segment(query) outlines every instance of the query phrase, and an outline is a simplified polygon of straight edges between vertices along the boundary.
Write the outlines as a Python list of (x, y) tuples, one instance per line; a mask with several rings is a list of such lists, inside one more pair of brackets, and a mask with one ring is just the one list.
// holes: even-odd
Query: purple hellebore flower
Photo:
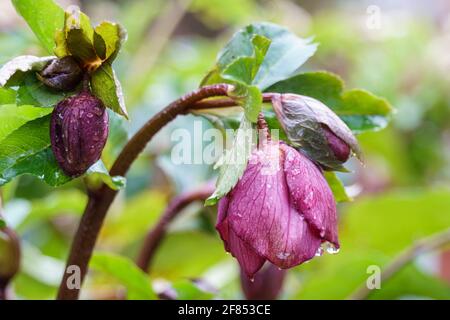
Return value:
[(225, 245), (225, 249), (237, 258), (243, 271), (251, 279), (267, 260), (281, 269), (291, 268), (311, 259), (323, 251), (322, 244), (329, 245), (327, 252), (335, 252), (339, 247), (337, 227), (336, 204), (331, 191), (319, 167), (305, 156), (290, 146), (269, 140), (252, 153), (247, 167), (243, 175), (234, 188), (220, 200), (218, 207), (218, 219), (216, 227)]

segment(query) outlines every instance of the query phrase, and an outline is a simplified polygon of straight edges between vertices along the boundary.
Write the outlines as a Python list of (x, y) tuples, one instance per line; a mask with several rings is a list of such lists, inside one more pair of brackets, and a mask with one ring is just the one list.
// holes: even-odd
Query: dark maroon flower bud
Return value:
[(64, 172), (68, 175), (74, 177), (81, 175), (100, 158), (108, 136), (108, 114), (101, 100), (97, 98), (87, 91), (82, 91), (81, 93), (63, 100), (59, 102), (52, 114), (50, 126), (50, 134), (52, 150), (59, 165)]
[(5, 227), (0, 229), (0, 295), (4, 294), (5, 289), (9, 282), (15, 275), (19, 271), (20, 263), (20, 243), (18, 238), (15, 232), (11, 228)]
[(323, 252), (323, 247), (327, 247), (327, 252), (334, 253), (339, 247), (337, 227), (336, 204), (331, 191), (319, 167), (300, 152), (285, 144), (269, 140), (261, 145), (251, 155), (245, 172), (233, 189), (219, 201), (217, 228), (225, 245), (225, 249), (233, 254), (248, 277), (252, 278), (267, 260), (279, 268), (291, 268), (313, 258)]
[(282, 290), (284, 279), (286, 275), (286, 270), (281, 270), (277, 267), (272, 264), (268, 263), (252, 278), (254, 279), (249, 279), (245, 273), (241, 271), (241, 284), (243, 292), (247, 300), (273, 300), (277, 299)]
[(75, 88), (79, 84), (83, 77), (83, 72), (74, 58), (70, 56), (67, 56), (60, 59), (55, 59), (50, 62), (41, 72), (37, 74), (39, 80), (43, 82), (47, 86), (53, 89), (60, 91), (69, 91)]
[(347, 161), (352, 152), (359, 158), (361, 157), (361, 152), (357, 141), (352, 132), (344, 122), (330, 109), (318, 100), (309, 97), (293, 94), (279, 94), (272, 98), (273, 107), (280, 123), (293, 146), (300, 149), (311, 159), (319, 163), (321, 167), (327, 170), (345, 170), (343, 163)]

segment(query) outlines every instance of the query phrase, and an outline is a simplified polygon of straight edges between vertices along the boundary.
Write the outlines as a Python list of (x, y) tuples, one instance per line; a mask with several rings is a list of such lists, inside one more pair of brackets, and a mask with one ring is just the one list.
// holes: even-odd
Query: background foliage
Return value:
[[(347, 83), (344, 89), (337, 80), (332, 92), (326, 95), (330, 100), (327, 104), (344, 112), (346, 104), (354, 103), (367, 93), (347, 90), (356, 87), (366, 89), (389, 100), (396, 110), (392, 123), (380, 132), (367, 132), (358, 136), (365, 156), (365, 166), (351, 161), (352, 174), (339, 175), (355, 201), (339, 205), (342, 250), (336, 255), (325, 255), (290, 271), (281, 297), (287, 299), (344, 299), (367, 279), (367, 266), (374, 264), (382, 267), (400, 252), (418, 239), (450, 227), (450, 100), (449, 55), (450, 8), (444, 0), (425, 6), (421, 1), (410, 1), (407, 6), (396, 2), (373, 1), (381, 11), (381, 28), (371, 28), (367, 25), (368, 5), (359, 1), (278, 1), (236, 0), (222, 1), (192, 0), (164, 1), (160, 0), (92, 1), (56, 1), (64, 7), (70, 4), (77, 4), (96, 22), (107, 20), (122, 22), (128, 32), (128, 39), (115, 62), (115, 68), (122, 85), (130, 122), (110, 113), (113, 130), (104, 154), (104, 164), (110, 165), (128, 136), (136, 131), (149, 116), (180, 95), (197, 87), (214, 63), (218, 51), (238, 28), (255, 21), (269, 21), (284, 25), (305, 38), (312, 36), (319, 46), (314, 56), (300, 71), (323, 70), (336, 72)], [(179, 118), (157, 135), (127, 176), (127, 187), (115, 202), (102, 231), (88, 279), (82, 292), (84, 298), (121, 298), (126, 288), (128, 298), (154, 298), (154, 291), (171, 284), (183, 298), (242, 298), (237, 263), (226, 253), (214, 228), (215, 212), (199, 203), (189, 206), (173, 224), (156, 257), (148, 277), (132, 265), (145, 233), (154, 225), (171, 196), (202, 183), (214, 173), (211, 167), (204, 165), (174, 165), (170, 160), (172, 130), (181, 126), (193, 131), (193, 115)], [(14, 279), (13, 292), (19, 299), (53, 298), (60, 280), (69, 244), (86, 200), (80, 181), (72, 181), (55, 190), (33, 176), (23, 176), (2, 187), (5, 219), (21, 235), (23, 250), (22, 272)], [(421, 257), (403, 269), (369, 297), (376, 299), (398, 299), (408, 297), (450, 299), (448, 254), (436, 252)], [(0, 3), (0, 65), (20, 54), (47, 55), (53, 43), (41, 38), (47, 46), (43, 48), (7, 0)], [(20, 117), (8, 112), (12, 107), (10, 102), (0, 105), (0, 121), (10, 124), (0, 129), (0, 141), (6, 137), (20, 141), (20, 134), (31, 135), (34, 121), (48, 121), (46, 114), (51, 110), (22, 106)], [(361, 119), (356, 115), (348, 115), (347, 121), (357, 126), (384, 127), (375, 116)], [(40, 143), (29, 159), (32, 163), (48, 154), (49, 138), (36, 136)], [(213, 293), (200, 290), (187, 279), (202, 279), (215, 289)], [(321, 80), (322, 73), (300, 75), (302, 84)], [(22, 92), (23, 101), (46, 99), (45, 95)], [(13, 138), (8, 134), (32, 119), (25, 132), (15, 131)], [(0, 91), (0, 101), (11, 101), (10, 92)], [(264, 88), (260, 81), (237, 79)], [(307, 94), (320, 99), (322, 92), (309, 92), (305, 85)], [(20, 172), (20, 163), (11, 171)], [(57, 173), (51, 172), (47, 178), (51, 180)], [(0, 168), (2, 163), (3, 148), (0, 152)], [(204, 120), (204, 128), (212, 125)]]

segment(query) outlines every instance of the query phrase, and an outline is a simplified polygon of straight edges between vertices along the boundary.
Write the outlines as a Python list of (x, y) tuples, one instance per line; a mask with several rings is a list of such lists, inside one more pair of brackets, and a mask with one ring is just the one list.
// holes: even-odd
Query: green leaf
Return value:
[(73, 56), (81, 61), (85, 64), (96, 62), (98, 59), (94, 46), (94, 30), (91, 24), (89, 17), (80, 11), (79, 7), (75, 6), (70, 6), (65, 13), (65, 22), (64, 27), (66, 42), (66, 48)]
[(128, 115), (126, 109), (123, 95), (121, 86), (119, 80), (116, 78), (115, 73), (111, 65), (105, 62), (102, 66), (93, 73), (91, 81), (92, 88), (94, 95), (101, 99), (107, 107), (111, 109), (115, 112), (123, 116), (128, 119)]
[(1, 67), (0, 72), (0, 86), (15, 86), (21, 83), (25, 73), (29, 71), (40, 71), (52, 60), (56, 58), (52, 56), (44, 57), (37, 57), (29, 55), (19, 56), (11, 60)]
[(0, 185), (5, 184), (15, 177), (24, 174), (30, 174), (35, 176), (52, 186), (62, 185), (70, 180), (61, 170), (57, 164), (50, 147), (49, 126), (50, 115), (48, 115), (28, 122), (4, 138), (0, 143)]
[(231, 96), (235, 97), (237, 102), (244, 108), (245, 115), (248, 120), (252, 122), (256, 122), (262, 107), (262, 94), (258, 87), (254, 86), (240, 85), (235, 85), (235, 90), (229, 93)]
[(29, 174), (34, 176), (45, 182), (52, 187), (58, 187), (68, 182), (72, 179), (65, 175), (58, 165), (50, 147), (30, 155), (19, 160), (12, 166), (0, 173), (0, 186), (10, 181), (16, 177), (25, 174)]
[(115, 190), (119, 190), (126, 187), (126, 178), (119, 176), (110, 176), (109, 172), (101, 159), (94, 164), (87, 170), (86, 175), (91, 179), (95, 179), (100, 180), (110, 187), (111, 189)]
[(243, 117), (241, 124), (238, 130), (236, 130), (233, 146), (229, 150), (225, 150), (224, 154), (216, 165), (216, 166), (220, 166), (220, 170), (215, 192), (206, 200), (205, 205), (214, 205), (221, 198), (229, 192), (236, 184), (244, 172), (245, 168), (246, 168), (248, 159), (252, 150), (253, 140), (252, 123), (245, 117)]
[(228, 65), (224, 67), (219, 69), (220, 75), (222, 77), (225, 79), (242, 83), (249, 85), (251, 85), (262, 63), (271, 42), (270, 40), (262, 36), (258, 35), (254, 35), (251, 40), (253, 47), (253, 52), (251, 56), (240, 57), (235, 60)]
[(12, 0), (13, 5), (17, 11), (26, 21), (39, 40), (49, 53), (53, 53), (54, 43), (54, 37), (57, 30), (63, 27), (64, 23), (64, 11), (52, 0)]
[(52, 90), (45, 86), (42, 82), (38, 80), (35, 74), (29, 73), (25, 77), (17, 92), (16, 102), (18, 106), (27, 105), (32, 105), (38, 107), (52, 107), (65, 98), (73, 94), (73, 92), (59, 92)]
[(90, 267), (96, 270), (107, 274), (113, 277), (126, 287), (128, 299), (151, 300), (156, 299), (156, 295), (153, 291), (150, 281), (146, 273), (145, 273), (136, 266), (134, 262), (127, 258), (109, 253), (104, 253), (96, 252), (90, 262)]
[(0, 106), (0, 142), (8, 135), (12, 132), (20, 127), (29, 121), (39, 118), (48, 114), (52, 112), (52, 109), (48, 108), (39, 108), (32, 106), (27, 105), (18, 107), (18, 106), (12, 104), (8, 105)]
[(3, 105), (15, 104), (16, 98), (16, 91), (10, 88), (8, 88), (0, 87), (0, 106)]
[(107, 22), (103, 22), (95, 27), (94, 34), (94, 46), (98, 56), (103, 60), (109, 60), (110, 64), (114, 59), (120, 49), (121, 45), (125, 41), (126, 37), (126, 33), (124, 29), (121, 25), (115, 23)]
[(0, 229), (6, 227), (6, 223), (0, 216)]
[(331, 171), (324, 171), (324, 175), (327, 182), (329, 186), (333, 193), (336, 202), (345, 202), (352, 201), (353, 199), (347, 195), (346, 191), (342, 182), (337, 176), (335, 172)]
[[(249, 84), (247, 80), (252, 79), (251, 84), (255, 85), (262, 90), (279, 81), (284, 79), (294, 73), (307, 59), (313, 55), (316, 49), (316, 45), (311, 43), (309, 39), (303, 39), (298, 37), (286, 29), (277, 25), (269, 23), (258, 23), (249, 25), (236, 33), (228, 44), (223, 49), (219, 55), (217, 63), (217, 71), (219, 75), (223, 75), (223, 71), (230, 67), (233, 72), (228, 69), (227, 73), (228, 77), (239, 78)], [(208, 82), (219, 80), (216, 75), (210, 73)], [(253, 57), (254, 61), (243, 57)]]
[(379, 130), (385, 127), (389, 120), (392, 109), (391, 105), (385, 100), (374, 95), (364, 90), (358, 89), (349, 90), (344, 92), (344, 85), (342, 80), (337, 76), (331, 73), (325, 72), (309, 72), (296, 75), (283, 81), (277, 83), (267, 89), (268, 92), (291, 93), (309, 96), (321, 101), (335, 112), (349, 127), (355, 133), (359, 133), (370, 130)]

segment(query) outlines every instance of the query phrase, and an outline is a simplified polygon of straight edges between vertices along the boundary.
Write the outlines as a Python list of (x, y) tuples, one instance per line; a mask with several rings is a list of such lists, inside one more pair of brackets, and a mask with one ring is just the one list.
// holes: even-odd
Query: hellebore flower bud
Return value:
[(291, 268), (313, 258), (323, 252), (322, 244), (328, 246), (327, 252), (334, 253), (339, 247), (337, 227), (336, 204), (331, 191), (319, 167), (301, 153), (286, 144), (268, 140), (251, 154), (246, 170), (236, 185), (218, 204), (218, 219), (216, 227), (225, 245), (225, 249), (235, 256), (246, 275), (251, 278), (262, 266), (267, 259), (278, 268)]
[(251, 281), (241, 269), (241, 286), (244, 294), (247, 300), (275, 300), (279, 295), (282, 289), (285, 276), (286, 276), (286, 270), (281, 270), (277, 267), (272, 264), (266, 264), (254, 277)]
[(60, 91), (69, 91), (75, 88), (79, 84), (83, 77), (83, 72), (74, 58), (70, 56), (67, 56), (60, 59), (55, 59), (50, 62), (41, 72), (37, 74), (38, 79), (42, 82), (47, 86), (53, 89)]
[(19, 240), (17, 236), (14, 231), (7, 227), (5, 227), (0, 229), (0, 295), (2, 291), (3, 292), (9, 282), (19, 270), (20, 264), (20, 245)]
[(326, 170), (346, 170), (342, 165), (349, 157), (352, 151), (359, 158), (361, 158), (361, 152), (357, 141), (353, 134), (346, 124), (331, 110), (318, 100), (309, 97), (293, 94), (282, 94), (272, 97), (273, 106), (279, 120), (293, 146), (300, 148), (311, 159), (317, 162)]
[(324, 125), (323, 124), (322, 129), (322, 130), (324, 134), (329, 147), (330, 147), (333, 152), (334, 156), (340, 161), (344, 162), (348, 160), (349, 156), (350, 156), (351, 150), (348, 144), (345, 143), (342, 139), (338, 137), (329, 129)]
[(100, 158), (108, 136), (108, 114), (101, 100), (92, 95), (89, 91), (82, 91), (81, 93), (63, 100), (59, 102), (52, 114), (50, 126), (50, 136), (52, 149), (58, 164), (66, 174), (73, 177), (81, 175)]

